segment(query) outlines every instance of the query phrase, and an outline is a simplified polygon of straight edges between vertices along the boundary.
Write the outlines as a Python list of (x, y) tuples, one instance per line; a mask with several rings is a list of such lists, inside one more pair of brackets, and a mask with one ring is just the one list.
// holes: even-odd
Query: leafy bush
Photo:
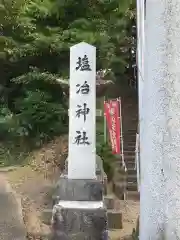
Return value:
[(3, 143), (0, 143), (0, 167), (3, 166), (17, 165), (22, 164), (20, 165), (27, 163), (29, 154), (29, 150), (27, 144), (25, 147), (24, 143), (20, 145), (17, 141), (15, 145), (15, 142), (13, 141), (11, 141), (7, 142), (7, 141)]
[(113, 174), (113, 170), (111, 164), (112, 160), (114, 157), (112, 153), (111, 154), (111, 149), (107, 144), (101, 143), (97, 143), (96, 150), (98, 155), (103, 159), (103, 163), (104, 171), (106, 172), (108, 179), (108, 181), (111, 181)]
[[(34, 137), (38, 134), (39, 135), (45, 134), (51, 136), (51, 135), (55, 135), (63, 131), (63, 129), (66, 123), (66, 119), (67, 111), (63, 108), (62, 104), (53, 102), (50, 95), (40, 91), (38, 90), (34, 92), (27, 92), (27, 94), (25, 98), (16, 101), (16, 107), (18, 108), (19, 112), (16, 116), (22, 129), (19, 133), (24, 135), (28, 135), (29, 136)], [(26, 131), (23, 130), (24, 128)]]
[(12, 79), (12, 83), (17, 85), (19, 89), (19, 97), (14, 98), (13, 107), (13, 114), (8, 113), (5, 109), (1, 109), (2, 114), (0, 120), (1, 129), (0, 135), (7, 135), (15, 137), (24, 138), (35, 139), (43, 141), (60, 134), (67, 130), (68, 115), (67, 114), (67, 98), (63, 95), (63, 91), (60, 85), (56, 80), (56, 76), (47, 72), (41, 72), (36, 68), (31, 68), (29, 72), (16, 78)]

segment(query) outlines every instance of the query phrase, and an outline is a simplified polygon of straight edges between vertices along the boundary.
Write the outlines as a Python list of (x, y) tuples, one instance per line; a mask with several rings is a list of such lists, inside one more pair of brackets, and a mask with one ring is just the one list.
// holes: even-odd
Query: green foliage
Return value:
[[(81, 0), (76, 1), (72, 0), (53, 0), (0, 0), (0, 29), (1, 33), (0, 40), (0, 105), (0, 141), (12, 137), (29, 140), (33, 139), (39, 143), (65, 131), (68, 119), (67, 114), (67, 99), (63, 94), (63, 90), (60, 85), (55, 79), (69, 76), (69, 47), (81, 41), (85, 41), (96, 46), (97, 50), (97, 70), (102, 69), (112, 69), (113, 76), (123, 76), (125, 79), (125, 70), (127, 65), (128, 57), (127, 50), (131, 41), (129, 35), (135, 8), (134, 4), (136, 0), (114, 0), (110, 1), (104, 0), (87, 1)], [(108, 154), (107, 150), (101, 146), (101, 154)]]
[(64, 132), (67, 128), (67, 109), (66, 102), (63, 96), (62, 90), (59, 84), (58, 84), (54, 75), (46, 72), (42, 73), (37, 69), (33, 69), (26, 74), (13, 79), (12, 78), (12, 82), (20, 86), (19, 96), (15, 99), (14, 104), (13, 111), (16, 113), (11, 117), (11, 121), (7, 122), (6, 120), (6, 126), (8, 126), (8, 131), (12, 136), (27, 137), (36, 138), (38, 135), (41, 140), (60, 134)]
[(17, 144), (16, 145), (14, 141), (10, 141), (5, 143), (4, 144), (0, 143), (0, 167), (4, 167), (12, 165), (17, 165), (21, 164), (22, 165), (27, 164), (28, 160), (29, 153), (30, 149), (27, 148), (23, 142), (21, 142), (21, 145)]
[(103, 159), (103, 163), (104, 171), (106, 172), (108, 179), (108, 181), (111, 181), (113, 174), (113, 170), (111, 165), (112, 161), (114, 158), (113, 153), (112, 155), (112, 151), (108, 144), (102, 143), (103, 142), (98, 142), (96, 146), (96, 150), (98, 155)]

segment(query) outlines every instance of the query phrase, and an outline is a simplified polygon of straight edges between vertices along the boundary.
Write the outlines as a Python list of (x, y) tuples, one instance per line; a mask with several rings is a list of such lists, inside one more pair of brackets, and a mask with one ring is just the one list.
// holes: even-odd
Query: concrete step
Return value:
[(130, 134), (135, 135), (137, 131), (137, 124), (127, 124), (129, 123), (123, 125), (123, 130), (122, 128), (123, 132), (122, 130), (123, 134), (130, 135)]
[(134, 151), (135, 153), (135, 146), (130, 146), (126, 145), (123, 147), (124, 151)]
[(132, 182), (137, 183), (137, 175), (133, 175), (135, 174), (131, 175), (127, 175), (126, 180), (127, 178), (127, 182)]
[(135, 167), (135, 161), (133, 161), (127, 160), (129, 161), (125, 160), (125, 162), (127, 169), (131, 169)]
[(108, 229), (121, 229), (123, 228), (122, 223), (122, 213), (118, 210), (107, 210), (107, 215), (108, 225)]
[(134, 148), (135, 150), (136, 146), (135, 142), (133, 143), (124, 142), (124, 144), (123, 148), (128, 148), (126, 147), (133, 148)]
[(124, 142), (128, 142), (133, 143), (131, 142), (135, 143), (136, 141), (136, 137), (137, 136), (133, 135), (124, 134), (123, 137)]
[(130, 150), (131, 151), (124, 151), (124, 156), (134, 156), (135, 154), (135, 152)]
[(137, 191), (128, 191), (127, 190), (126, 195), (127, 200), (131, 200), (138, 201), (140, 200), (140, 193)]
[(127, 126), (132, 127), (132, 129), (137, 128), (138, 123), (138, 119), (127, 119), (129, 118), (123, 120), (125, 121), (121, 122), (123, 123), (123, 127), (129, 127)]
[[(126, 139), (131, 139), (136, 140), (136, 133), (129, 133), (125, 132), (127, 133), (123, 133), (123, 138)], [(125, 129), (124, 129), (125, 131), (127, 130)]]
[(133, 134), (124, 133), (123, 135), (123, 139), (126, 139), (126, 137), (129, 138), (135, 139), (136, 141), (136, 134), (137, 133)]
[(124, 106), (123, 108), (122, 106), (122, 111), (129, 110), (127, 109), (132, 109), (133, 111), (137, 113), (138, 111), (138, 109), (135, 105), (134, 107), (134, 102), (133, 104), (129, 104)]
[(127, 190), (130, 191), (137, 191), (137, 183), (131, 182), (127, 182)]
[(123, 136), (123, 139), (127, 141), (128, 140), (132, 141), (136, 141), (136, 135), (134, 133), (133, 135), (131, 134), (132, 135), (127, 134)]
[(124, 159), (127, 161), (134, 161), (135, 157), (135, 152), (134, 155), (125, 155), (124, 153)]
[[(133, 168), (135, 164), (135, 156), (131, 155), (124, 155), (124, 159), (125, 163), (129, 164), (133, 164)], [(123, 168), (122, 161), (121, 157), (120, 159), (116, 159), (116, 160), (112, 162), (112, 166)]]
[[(134, 112), (134, 110), (129, 108), (129, 109), (124, 110), (124, 112), (122, 111), (123, 120), (125, 120), (123, 122), (125, 123), (126, 118), (128, 120), (134, 120), (138, 121), (138, 116), (135, 114), (137, 114), (135, 110)], [(131, 115), (130, 113), (131, 111)]]
[(136, 136), (137, 130), (137, 126), (127, 126), (126, 128), (124, 125), (122, 130), (123, 136)]
[[(137, 123), (136, 125), (132, 125), (128, 124), (123, 126), (123, 132), (122, 130), (123, 136), (135, 136), (135, 135), (137, 132)], [(131, 129), (131, 131), (128, 130)]]
[(126, 127), (130, 126), (129, 127), (129, 129), (133, 129), (137, 128), (138, 122), (138, 120), (137, 119), (133, 119), (125, 118), (122, 120), (122, 124), (123, 128)]
[(131, 146), (135, 147), (136, 145), (136, 141), (123, 139), (124, 146)]
[(134, 140), (123, 138), (123, 141), (124, 145), (131, 145), (135, 146), (136, 145), (136, 141)]
[(125, 118), (130, 119), (134, 118), (138, 118), (138, 113), (136, 109), (132, 107), (127, 107), (129, 108), (123, 109), (125, 110), (121, 112), (124, 113), (125, 113), (127, 114), (122, 116)]
[(130, 134), (135, 135), (137, 132), (137, 126), (133, 128), (129, 128), (127, 129), (125, 128), (124, 130), (124, 127), (122, 132), (125, 134)]
[[(133, 117), (135, 118), (130, 117), (132, 118), (125, 117), (122, 119), (122, 123), (123, 127), (126, 126), (132, 126), (134, 130), (134, 127), (137, 127), (138, 123), (138, 120), (136, 116)], [(123, 114), (127, 114), (129, 113), (125, 113)]]
[(133, 148), (136, 144), (136, 142), (134, 141), (128, 141), (126, 140), (125, 142), (125, 139), (123, 139), (124, 141), (123, 140), (124, 146), (133, 146)]
[(126, 139), (126, 142), (124, 138), (124, 146), (127, 146), (125, 145), (129, 146), (133, 146), (133, 148), (136, 144), (136, 142), (134, 141), (127, 141)]
[(131, 125), (136, 125), (137, 127), (138, 120), (139, 119), (135, 116), (130, 118), (128, 117), (124, 117), (123, 126), (126, 125), (126, 127), (129, 123), (129, 125), (133, 124)]
[(128, 168), (127, 171), (127, 175), (133, 175), (137, 174), (137, 171), (133, 168)]

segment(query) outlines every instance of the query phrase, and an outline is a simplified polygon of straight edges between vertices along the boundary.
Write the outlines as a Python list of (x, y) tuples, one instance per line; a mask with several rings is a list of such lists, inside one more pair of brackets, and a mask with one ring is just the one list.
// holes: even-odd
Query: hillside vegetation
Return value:
[(116, 82), (124, 80), (126, 81), (128, 77), (127, 67), (130, 61), (129, 49), (132, 43), (131, 30), (134, 23), (135, 4), (135, 0), (114, 0), (110, 1), (102, 0), (88, 1), (80, 0), (76, 1), (72, 0), (63, 1), (53, 0), (0, 0), (0, 97), (0, 164), (6, 164), (11, 162), (11, 152), (13, 152), (13, 160), (17, 153), (16, 161), (25, 158), (24, 154), (33, 148), (41, 146), (45, 142), (47, 142), (56, 136), (67, 133), (68, 127), (68, 117), (67, 113), (68, 105), (68, 98), (60, 84), (57, 82), (57, 78), (68, 79), (69, 69), (69, 48), (73, 45), (82, 41), (92, 44), (97, 47), (97, 70), (102, 69), (111, 69), (111, 78)]

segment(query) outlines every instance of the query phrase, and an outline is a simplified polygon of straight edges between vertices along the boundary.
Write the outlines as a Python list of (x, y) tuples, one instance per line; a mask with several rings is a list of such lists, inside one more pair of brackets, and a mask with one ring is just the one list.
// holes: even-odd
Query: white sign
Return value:
[(70, 97), (69, 120), (69, 144), (68, 167), (68, 179), (96, 179), (96, 112), (96, 48), (86, 43), (82, 42), (70, 48)]

